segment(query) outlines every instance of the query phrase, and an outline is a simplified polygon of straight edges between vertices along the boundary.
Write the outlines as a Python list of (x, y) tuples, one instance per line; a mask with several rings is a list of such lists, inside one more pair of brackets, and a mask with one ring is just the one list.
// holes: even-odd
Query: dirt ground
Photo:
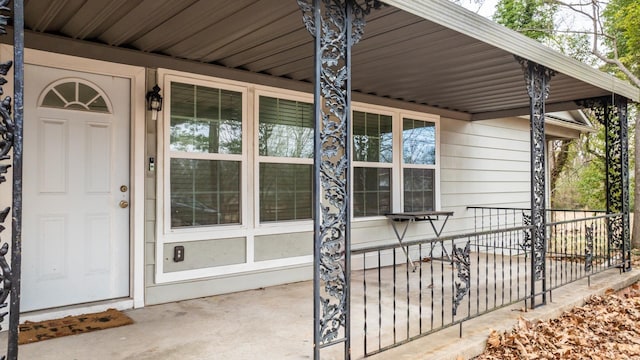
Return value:
[[(475, 358), (479, 360), (508, 359), (603, 359), (640, 359), (640, 282), (618, 292), (609, 289), (603, 296), (591, 296), (584, 306), (576, 307), (557, 318), (546, 321), (530, 321), (524, 318), (520, 318), (518, 326), (512, 331), (501, 333), (494, 331), (489, 336), (485, 353)], [(636, 269), (640, 264), (640, 258), (634, 251), (633, 265)]]

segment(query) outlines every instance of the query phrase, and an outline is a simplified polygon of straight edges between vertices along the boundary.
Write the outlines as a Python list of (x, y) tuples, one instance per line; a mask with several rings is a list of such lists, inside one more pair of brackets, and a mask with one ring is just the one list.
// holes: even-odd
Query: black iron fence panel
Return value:
[[(483, 232), (404, 243), (408, 257), (399, 244), (382, 247), (353, 250), (354, 262), (359, 263), (364, 269), (352, 273), (353, 296), (362, 296), (364, 317), (364, 351), (367, 356), (380, 352), (448, 327), (453, 326), (496, 309), (524, 300), (528, 291), (526, 279), (530, 272), (530, 262), (518, 246), (527, 227), (517, 227), (503, 230)], [(486, 245), (500, 242), (502, 247)], [(411, 267), (412, 260), (416, 267)]]
[(353, 261), (361, 270), (352, 272), (352, 296), (363, 299), (364, 352), (367, 357), (451, 326), (459, 325), (462, 337), (463, 322), (523, 300), (525, 307), (535, 304), (538, 296), (552, 295), (552, 290), (614, 267), (623, 267), (624, 261), (621, 250), (609, 248), (608, 223), (620, 218), (623, 214), (606, 214), (600, 211), (558, 210), (547, 211), (545, 278), (532, 282), (531, 241), (532, 227), (528, 221), (528, 209), (488, 208), (475, 208), (476, 232), (436, 238), (352, 250)]

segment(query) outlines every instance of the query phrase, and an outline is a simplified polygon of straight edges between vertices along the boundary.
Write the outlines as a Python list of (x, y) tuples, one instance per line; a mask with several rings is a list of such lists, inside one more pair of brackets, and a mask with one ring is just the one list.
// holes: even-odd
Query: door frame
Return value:
[[(146, 118), (145, 94), (146, 86), (146, 71), (144, 67), (135, 66), (90, 59), (25, 48), (25, 64), (36, 65), (103, 75), (125, 78), (130, 80), (130, 194), (130, 208), (129, 235), (130, 253), (129, 266), (130, 300), (116, 306), (123, 308), (139, 308), (144, 306), (144, 267), (145, 181), (145, 140)], [(13, 46), (0, 43), (0, 59), (13, 59)], [(13, 82), (11, 81), (4, 86), (6, 95), (13, 96)], [(95, 304), (89, 303), (81, 309), (74, 308), (74, 312), (96, 308)], [(13, 78), (13, 67), (7, 77)], [(70, 311), (64, 311), (67, 316)], [(111, 302), (110, 307), (115, 307)]]

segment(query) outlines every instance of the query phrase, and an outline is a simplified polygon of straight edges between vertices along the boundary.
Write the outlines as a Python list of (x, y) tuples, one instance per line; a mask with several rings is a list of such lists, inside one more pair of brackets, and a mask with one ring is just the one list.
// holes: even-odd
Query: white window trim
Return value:
[[(398, 150), (398, 176), (399, 186), (397, 187), (399, 204), (396, 209), (394, 201), (394, 212), (404, 212), (404, 189), (403, 168), (435, 169), (434, 187), (434, 210), (441, 210), (440, 169), (441, 160), (440, 157), (440, 116), (438, 115), (401, 110), (399, 113), (398, 126)], [(403, 118), (409, 118), (414, 120), (427, 121), (435, 124), (435, 135), (436, 139), (435, 150), (435, 165), (427, 164), (405, 164), (402, 152), (403, 147), (402, 138)]]
[[(157, 82), (162, 84), (165, 105), (157, 121), (157, 151), (156, 224), (155, 283), (159, 284), (220, 276), (279, 268), (307, 266), (313, 262), (313, 256), (309, 255), (272, 260), (254, 261), (255, 236), (304, 232), (313, 231), (313, 220), (278, 222), (257, 225), (259, 211), (257, 198), (259, 181), (255, 179), (259, 165), (256, 128), (259, 95), (291, 99), (313, 103), (313, 95), (207, 76), (166, 69), (157, 69)], [(167, 121), (170, 121), (170, 85), (172, 81), (242, 92), (243, 105), (242, 112), (242, 137), (243, 147), (242, 154), (216, 154), (217, 159), (241, 160), (241, 182), (241, 211), (242, 221), (240, 225), (219, 225), (171, 229), (170, 214), (170, 188), (169, 169), (166, 165), (171, 157), (210, 159), (210, 154), (172, 152), (169, 149), (170, 141)], [(246, 263), (171, 272), (164, 273), (164, 245), (173, 243), (234, 238), (246, 238)], [(308, 163), (313, 163), (312, 157)], [(252, 134), (254, 141), (250, 141)]]
[[(356, 102), (352, 102), (352, 110), (390, 116), (392, 117), (393, 147), (393, 163), (352, 162), (350, 171), (353, 179), (353, 168), (359, 166), (388, 168), (392, 168), (392, 180), (391, 193), (392, 203), (391, 212), (400, 212), (404, 211), (404, 193), (403, 168), (414, 168), (435, 169), (434, 190), (434, 207), (437, 211), (441, 209), (440, 172), (440, 166), (441, 162), (440, 157), (440, 116), (433, 114), (423, 113), (401, 109)], [(436, 128), (436, 134), (435, 157), (436, 161), (434, 165), (420, 164), (404, 164), (402, 150), (402, 127), (404, 118), (410, 118), (415, 120), (426, 121), (434, 123)], [(350, 215), (353, 222), (361, 222), (384, 219), (384, 216), (354, 217), (353, 212), (353, 206), (351, 206)], [(352, 147), (353, 135), (351, 130), (349, 143)], [(353, 184), (351, 184), (351, 193), (353, 193)]]
[[(249, 193), (247, 180), (250, 176), (247, 172), (248, 154), (248, 133), (247, 129), (248, 117), (248, 89), (246, 84), (238, 83), (227, 80), (206, 77), (185, 73), (181, 73), (163, 69), (158, 69), (158, 77), (163, 84), (164, 106), (161, 115), (158, 119), (158, 135), (161, 140), (158, 145), (158, 190), (157, 197), (159, 213), (157, 218), (162, 220), (162, 226), (159, 230), (164, 243), (204, 240), (213, 238), (232, 237), (244, 237), (248, 222), (248, 197)], [(189, 153), (170, 150), (170, 133), (168, 128), (170, 124), (171, 82), (183, 83), (238, 92), (242, 94), (242, 131), (241, 140), (243, 145), (241, 154), (223, 154)], [(198, 227), (171, 228), (170, 195), (170, 175), (169, 162), (171, 158), (180, 158), (210, 160), (224, 160), (239, 161), (241, 174), (240, 195), (241, 193), (240, 210), (241, 224), (226, 224)]]
[[(259, 196), (260, 192), (259, 175), (259, 167), (261, 162), (289, 164), (306, 164), (313, 165), (314, 158), (304, 158), (263, 156), (259, 155), (259, 136), (258, 131), (253, 131), (253, 149), (252, 153), (253, 157), (254, 185), (254, 229), (262, 234), (265, 232), (269, 234), (284, 233), (281, 228), (285, 227), (289, 230), (308, 231), (313, 231), (313, 219), (266, 222), (260, 223), (260, 203)], [(314, 100), (313, 95), (311, 94), (264, 86), (256, 86), (254, 91), (253, 124), (255, 130), (259, 123), (259, 100), (261, 96), (293, 101), (309, 103), (313, 104)]]
[[(395, 202), (397, 197), (394, 190), (397, 185), (396, 172), (397, 137), (398, 132), (396, 124), (398, 123), (399, 109), (357, 102), (352, 102), (351, 111), (351, 123), (353, 124), (353, 114), (354, 111), (370, 113), (392, 117), (392, 162), (388, 163), (376, 162), (368, 162), (352, 161), (350, 168), (350, 175), (352, 180), (354, 178), (354, 167), (366, 167), (387, 168), (391, 168), (391, 212), (395, 212), (396, 207)], [(375, 220), (385, 219), (384, 215), (372, 216), (354, 217), (353, 204), (350, 200), (350, 217), (352, 222), (363, 222)], [(350, 151), (353, 151), (353, 125), (350, 128), (349, 141)], [(353, 194), (354, 190), (353, 185), (353, 181), (351, 181), (350, 188), (350, 193)]]

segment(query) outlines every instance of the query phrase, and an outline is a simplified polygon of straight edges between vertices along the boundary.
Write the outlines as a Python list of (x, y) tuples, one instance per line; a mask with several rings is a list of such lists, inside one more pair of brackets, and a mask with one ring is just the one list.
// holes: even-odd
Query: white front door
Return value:
[(25, 65), (25, 109), (23, 187), (23, 250), (21, 312), (130, 296), (129, 178), (130, 140), (130, 79), (62, 70), (41, 66)]

